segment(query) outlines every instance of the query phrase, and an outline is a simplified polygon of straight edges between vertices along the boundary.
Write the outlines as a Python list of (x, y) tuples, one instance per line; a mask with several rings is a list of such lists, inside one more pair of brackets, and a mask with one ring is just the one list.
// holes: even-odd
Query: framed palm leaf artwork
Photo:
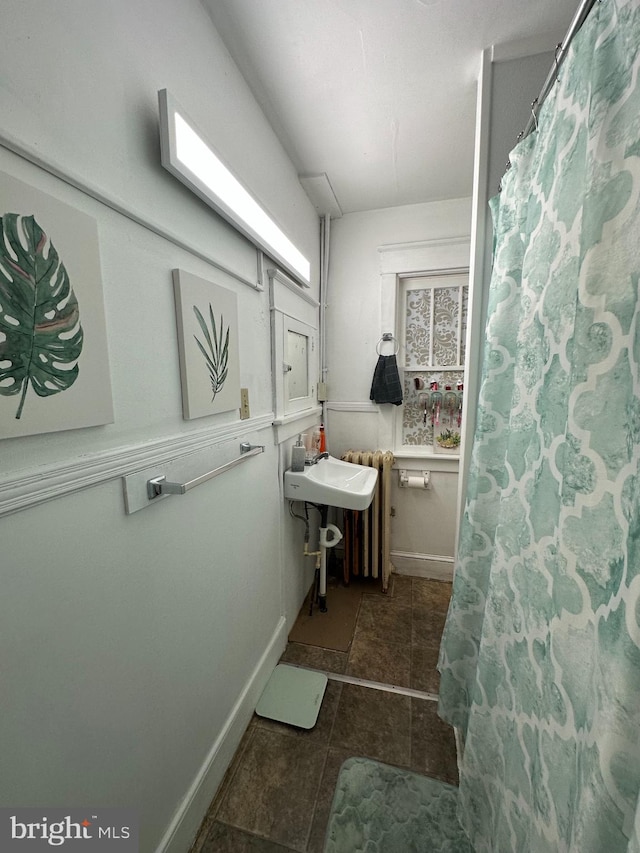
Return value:
[(192, 419), (239, 408), (240, 390), (237, 295), (231, 290), (182, 270), (174, 270), (173, 274), (180, 362), (183, 414), (184, 419)]
[(0, 171), (0, 439), (107, 424), (114, 421), (97, 227), (95, 219), (28, 184)]

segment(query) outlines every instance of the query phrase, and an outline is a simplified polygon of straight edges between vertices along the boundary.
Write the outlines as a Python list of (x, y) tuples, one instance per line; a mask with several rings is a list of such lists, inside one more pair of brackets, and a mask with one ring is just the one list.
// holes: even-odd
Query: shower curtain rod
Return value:
[(537, 115), (544, 101), (557, 78), (559, 69), (566, 56), (570, 43), (584, 22), (593, 6), (602, 0), (582, 0), (571, 22), (564, 40), (558, 45), (554, 65), (550, 71), (537, 98), (532, 102), (532, 114), (526, 127), (521, 133), (520, 138), (525, 138), (537, 124)]

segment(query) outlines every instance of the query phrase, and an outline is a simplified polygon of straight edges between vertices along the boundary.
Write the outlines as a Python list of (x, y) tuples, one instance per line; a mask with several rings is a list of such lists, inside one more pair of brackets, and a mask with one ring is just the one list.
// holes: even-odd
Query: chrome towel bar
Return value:
[(160, 476), (147, 481), (147, 492), (149, 500), (168, 494), (177, 494), (181, 495), (201, 484), (231, 469), (251, 457), (264, 452), (264, 445), (252, 445), (244, 441), (240, 446), (240, 456), (208, 472), (185, 483), (167, 482), (165, 476)]

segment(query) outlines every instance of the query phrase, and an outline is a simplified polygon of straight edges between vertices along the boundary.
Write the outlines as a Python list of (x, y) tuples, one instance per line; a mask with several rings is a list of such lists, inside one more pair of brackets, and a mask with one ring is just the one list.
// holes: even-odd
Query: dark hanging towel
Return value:
[(390, 403), (394, 405), (401, 405), (403, 400), (403, 394), (395, 355), (379, 355), (378, 359), (374, 372), (370, 395), (370, 399), (377, 403)]

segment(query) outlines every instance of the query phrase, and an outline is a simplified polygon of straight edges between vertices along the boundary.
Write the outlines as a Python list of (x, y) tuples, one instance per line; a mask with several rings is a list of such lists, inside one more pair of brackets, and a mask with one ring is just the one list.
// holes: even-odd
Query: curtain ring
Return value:
[(498, 192), (502, 193), (503, 185), (503, 181), (506, 174), (512, 167), (512, 164), (510, 159), (508, 159), (505, 165), (505, 172), (499, 183), (498, 188)]
[(557, 84), (559, 77), (558, 73), (559, 71), (559, 66), (558, 57), (563, 47), (562, 42), (560, 42), (556, 45), (554, 57), (555, 67), (555, 80)]

